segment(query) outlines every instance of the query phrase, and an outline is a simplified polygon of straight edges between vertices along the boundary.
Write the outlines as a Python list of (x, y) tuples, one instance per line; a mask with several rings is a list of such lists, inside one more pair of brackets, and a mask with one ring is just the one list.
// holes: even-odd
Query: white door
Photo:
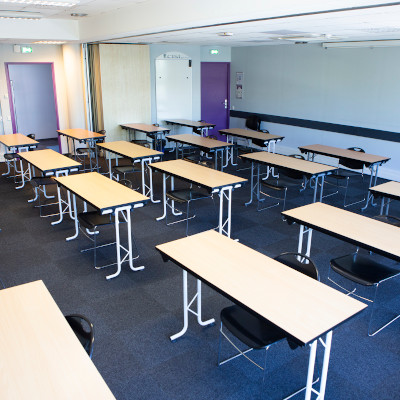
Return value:
[[(157, 115), (157, 122), (163, 126), (165, 119), (192, 119), (192, 73), (191, 60), (187, 58), (185, 59), (180, 58), (178, 59), (170, 58), (172, 59), (156, 59), (156, 93)], [(191, 132), (190, 128), (176, 128), (175, 133)]]
[(9, 63), (8, 66), (9, 85), (11, 94), (10, 103), (12, 111), (13, 128), (14, 132), (25, 134), (35, 134), (36, 139), (45, 139), (57, 137), (58, 119), (55, 98), (55, 92), (53, 80), (53, 71), (51, 63), (27, 63), (15, 64)]

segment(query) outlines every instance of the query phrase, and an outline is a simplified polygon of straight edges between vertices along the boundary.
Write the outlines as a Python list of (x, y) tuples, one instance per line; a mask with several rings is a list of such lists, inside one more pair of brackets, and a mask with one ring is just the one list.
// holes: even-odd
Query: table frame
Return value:
[[(373, 162), (364, 161), (360, 160), (365, 164), (363, 165), (370, 170), (370, 178), (369, 187), (376, 186), (378, 176), (378, 172), (379, 166), (390, 160), (390, 158), (386, 158), (382, 157), (382, 160)], [(346, 158), (351, 159), (347, 157), (340, 156), (334, 153), (330, 153), (328, 149), (325, 151), (314, 150), (306, 148), (309, 146), (300, 146), (299, 149), (302, 153), (307, 153), (307, 159), (313, 161), (314, 161), (315, 155), (317, 154), (339, 159), (340, 158)], [(362, 211), (366, 210), (371, 201), (371, 205), (376, 206), (376, 203), (373, 202), (373, 197), (372, 193), (368, 190), (367, 196), (364, 207), (362, 207)], [(334, 149), (341, 150), (345, 150), (347, 149), (337, 148)], [(363, 153), (361, 154), (368, 155), (367, 153)], [(331, 145), (327, 147), (332, 147)]]
[[(152, 203), (158, 203), (162, 200), (154, 200), (153, 193), (153, 185), (152, 174), (149, 166), (152, 162), (156, 161), (161, 161), (163, 154), (157, 155), (150, 155), (142, 157), (131, 157), (126, 153), (104, 147), (101, 145), (97, 147), (101, 147), (106, 153), (112, 153), (120, 156), (125, 158), (129, 158), (132, 162), (132, 164), (139, 163), (141, 164), (142, 191), (143, 196), (149, 196)], [(113, 179), (112, 169), (111, 164), (111, 157), (106, 155), (106, 162), (108, 163), (109, 173), (109, 178)], [(145, 172), (148, 172), (149, 178), (149, 183), (146, 183)], [(118, 166), (118, 158), (116, 158), (116, 166)]]
[[(2, 141), (1, 134), (0, 137), (0, 143), (4, 146), (6, 150), (6, 154), (32, 150), (37, 148), (39, 142), (29, 138), (25, 135), (17, 133), (5, 136), (9, 136), (20, 135), (26, 138), (28, 142), (32, 141), (36, 142), (31, 144), (27, 143), (17, 144), (8, 145)], [(29, 181), (31, 178), (31, 173), (30, 169), (24, 170), (21, 162), (20, 165), (21, 171), (19, 171), (16, 166), (17, 164), (15, 159), (13, 164), (14, 172), (14, 179), (19, 176), (21, 176), (21, 185), (15, 187), (15, 189), (20, 189), (24, 187), (25, 183), (25, 177)], [(7, 162), (7, 172), (3, 173), (2, 172), (2, 176), (8, 176), (11, 172), (11, 162)]]
[[(260, 175), (260, 165), (267, 165), (267, 172), (266, 177), (261, 179), (268, 179), (270, 172), (272, 175), (275, 167), (285, 170), (294, 170), (291, 168), (269, 162), (258, 160), (252, 160), (249, 158), (251, 161), (251, 167), (250, 190), (250, 197), (249, 202), (245, 203), (245, 207), (253, 203), (253, 195), (256, 195), (257, 201), (263, 201), (260, 197)], [(312, 174), (304, 172), (305, 184), (306, 185), (308, 178), (310, 181), (315, 178), (314, 189), (313, 202), (317, 202), (318, 192), (318, 188), (320, 186), (319, 201), (322, 201), (323, 195), (324, 180), (326, 175), (331, 175), (336, 168), (332, 166), (332, 171), (327, 171), (319, 173)], [(246, 155), (241, 155), (242, 158), (246, 159)], [(254, 174), (256, 177), (256, 183), (254, 183)], [(249, 156), (257, 153), (248, 153)], [(331, 167), (323, 164), (319, 164), (327, 167)], [(256, 174), (254, 172), (256, 164)], [(303, 160), (297, 160), (300, 161), (305, 161)], [(304, 188), (301, 190), (305, 190), (305, 187)]]
[[(340, 318), (330, 324), (328, 329), (325, 333), (320, 327), (318, 332), (312, 332), (318, 336), (314, 336), (308, 333), (308, 338), (306, 343), (295, 337), (289, 331), (288, 333), (295, 341), (301, 344), (309, 344), (310, 350), (305, 391), (305, 399), (310, 400), (312, 392), (318, 395), (317, 399), (324, 399), (332, 340), (332, 332), (334, 328), (349, 318), (359, 313), (365, 308), (364, 304), (354, 300), (361, 304), (359, 306), (352, 308), (351, 314), (344, 319)], [(243, 304), (242, 299), (233, 297), (234, 295), (217, 286), (217, 283), (200, 274), (198, 265), (192, 269), (179, 256), (175, 257), (172, 253), (171, 248), (168, 250), (163, 249), (164, 244), (156, 247), (163, 256), (164, 261), (170, 260), (175, 264), (182, 268), (184, 272), (184, 276), (189, 273), (199, 280), (204, 282), (217, 291), (234, 302), (246, 307), (246, 304)], [(317, 344), (321, 344), (324, 350), (322, 370), (320, 381), (319, 390), (313, 388), (314, 379), (313, 380), (316, 358)], [(180, 336), (185, 333), (188, 323), (188, 311), (185, 307), (187, 303), (187, 288), (184, 283), (183, 291), (184, 311), (184, 326), (181, 332), (175, 335), (171, 336), (171, 340), (175, 340)], [(197, 315), (198, 322), (202, 325), (201, 316), (201, 306), (197, 305), (197, 310), (188, 310)], [(211, 241), (212, 237), (210, 233), (204, 232), (198, 235), (207, 235), (207, 241)], [(289, 398), (303, 390), (302, 389), (287, 398)], [(335, 289), (329, 288), (329, 290), (336, 292)], [(345, 294), (340, 294), (345, 298)]]
[(203, 122), (194, 121), (183, 119), (167, 119), (164, 121), (168, 124), (178, 126), (187, 127), (192, 128), (193, 132), (196, 133), (200, 130), (200, 136), (204, 137), (208, 136), (209, 132), (208, 134), (209, 129), (213, 129), (216, 125), (214, 124)]
[[(106, 135), (99, 134), (95, 132), (88, 131), (84, 130), (87, 132), (99, 135), (98, 137), (93, 137), (81, 138), (79, 139), (74, 136), (73, 132), (65, 132), (68, 131), (73, 131), (76, 129), (69, 129), (67, 130), (59, 130), (57, 131), (60, 136), (65, 136), (67, 140), (67, 145), (69, 150), (70, 146), (69, 142), (72, 141), (72, 146), (74, 158), (76, 161), (77, 156), (76, 154), (75, 141), (78, 141), (78, 143), (83, 143), (88, 144), (89, 148), (88, 149), (88, 155), (90, 163), (90, 171), (96, 170), (99, 171), (100, 167), (98, 161), (98, 155), (97, 148), (96, 144), (105, 140)], [(95, 156), (96, 162), (94, 166), (92, 166), (92, 158), (90, 152), (90, 147), (95, 148)], [(81, 131), (81, 129), (78, 130)]]
[[(184, 134), (178, 135), (171, 135), (167, 137), (168, 140), (175, 142), (176, 159), (183, 158), (183, 147), (185, 144), (193, 146), (199, 148), (201, 152), (210, 153), (214, 152), (214, 159), (215, 169), (218, 170), (218, 153), (220, 153), (221, 166), (220, 168), (221, 172), (228, 164), (227, 162), (224, 166), (223, 159), (224, 151), (226, 150), (227, 157), (228, 159), (229, 147), (233, 148), (232, 144), (214, 140), (206, 137), (201, 138), (210, 140), (210, 144), (216, 144), (216, 141), (220, 143), (220, 147), (207, 147), (207, 146), (195, 143), (189, 140), (187, 140), (188, 136)], [(181, 151), (182, 157), (179, 157), (179, 150)], [(188, 135), (190, 136), (199, 137), (195, 134), (193, 135)]]
[[(140, 256), (132, 257), (132, 250), (131, 225), (131, 210), (145, 206), (146, 200), (135, 202), (135, 203), (119, 206), (108, 207), (104, 209), (99, 209), (94, 203), (88, 203), (103, 214), (101, 215), (112, 214), (116, 215), (114, 225), (115, 229), (117, 256), (117, 269), (115, 273), (106, 276), (107, 280), (117, 277), (120, 273), (122, 268), (122, 263), (128, 260), (130, 269), (133, 271), (139, 271), (144, 269), (144, 266), (134, 267), (132, 261)], [(71, 190), (61, 182), (57, 181), (58, 186), (64, 186), (68, 191), (68, 193), (72, 192), (72, 218), (74, 221), (75, 231), (74, 235), (66, 238), (66, 241), (70, 241), (76, 239), (79, 234), (79, 228), (78, 213), (76, 203), (76, 197), (79, 197), (84, 203), (84, 212), (87, 212), (87, 205), (88, 201), (80, 194)], [(126, 221), (128, 228), (127, 236), (128, 238), (128, 250), (120, 243), (120, 221)], [(122, 257), (121, 255), (121, 251), (125, 253)], [(89, 234), (93, 234), (93, 232), (88, 231)]]
[[(234, 138), (236, 137), (245, 139), (252, 144), (252, 139), (257, 139), (244, 134), (248, 131), (250, 133), (256, 133), (262, 136), (264, 135), (268, 137), (264, 140), (264, 138), (259, 138), (259, 140), (263, 140), (266, 148), (267, 148), (267, 152), (275, 153), (276, 149), (276, 144), (284, 139), (284, 137), (280, 136), (273, 135), (268, 133), (255, 131), (246, 129), (224, 129), (219, 131), (219, 133), (227, 137), (227, 142), (234, 144)], [(223, 167), (227, 167), (230, 161), (232, 166), (237, 166), (238, 164), (233, 162), (234, 154), (234, 150), (233, 146), (231, 150), (232, 151), (228, 152), (226, 164)]]
[(163, 152), (162, 137), (163, 135), (167, 135), (170, 131), (170, 129), (152, 125), (146, 124), (134, 123), (129, 124), (120, 124), (121, 128), (127, 130), (128, 132), (129, 139), (131, 139), (133, 133), (135, 140), (136, 138), (136, 132), (140, 132), (144, 133), (154, 139), (154, 150), (157, 150)]

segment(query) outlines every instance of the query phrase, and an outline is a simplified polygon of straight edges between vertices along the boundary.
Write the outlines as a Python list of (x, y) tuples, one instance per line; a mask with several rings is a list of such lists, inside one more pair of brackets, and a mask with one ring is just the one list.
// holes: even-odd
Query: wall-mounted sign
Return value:
[(217, 55), (219, 54), (219, 50), (217, 49), (210, 49), (209, 51), (211, 55)]
[(33, 51), (32, 47), (30, 46), (21, 46), (21, 53), (32, 53)]
[(243, 80), (244, 76), (243, 72), (236, 72), (236, 86), (235, 84), (236, 90), (235, 89), (236, 95), (236, 99), (242, 99), (243, 97)]

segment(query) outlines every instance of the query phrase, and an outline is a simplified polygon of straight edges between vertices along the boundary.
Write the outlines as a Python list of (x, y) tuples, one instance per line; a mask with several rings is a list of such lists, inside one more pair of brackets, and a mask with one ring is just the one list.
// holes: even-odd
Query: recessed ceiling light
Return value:
[(220, 32), (216, 34), (219, 36), (225, 37), (229, 36), (233, 36), (233, 33), (231, 32)]
[(73, 17), (85, 17), (89, 14), (85, 13), (71, 13), (70, 15)]
[(50, 6), (71, 7), (79, 3), (79, 1), (68, 2), (62, 1), (63, 2), (57, 1), (37, 0), (0, 0), (1, 3), (13, 3), (30, 5), (49, 6)]
[(42, 18), (42, 14), (33, 12), (17, 11), (11, 11), (3, 10), (5, 11), (0, 11), (0, 18), (3, 19), (13, 19), (34, 20), (38, 20)]
[(32, 43), (37, 44), (44, 44), (55, 45), (64, 44), (67, 42), (63, 41), (37, 41)]

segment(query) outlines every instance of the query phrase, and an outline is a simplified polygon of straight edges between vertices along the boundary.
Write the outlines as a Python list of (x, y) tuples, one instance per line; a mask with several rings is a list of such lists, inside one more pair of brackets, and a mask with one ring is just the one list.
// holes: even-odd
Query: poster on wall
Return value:
[(237, 72), (236, 75), (236, 99), (242, 99), (243, 97), (243, 72)]

